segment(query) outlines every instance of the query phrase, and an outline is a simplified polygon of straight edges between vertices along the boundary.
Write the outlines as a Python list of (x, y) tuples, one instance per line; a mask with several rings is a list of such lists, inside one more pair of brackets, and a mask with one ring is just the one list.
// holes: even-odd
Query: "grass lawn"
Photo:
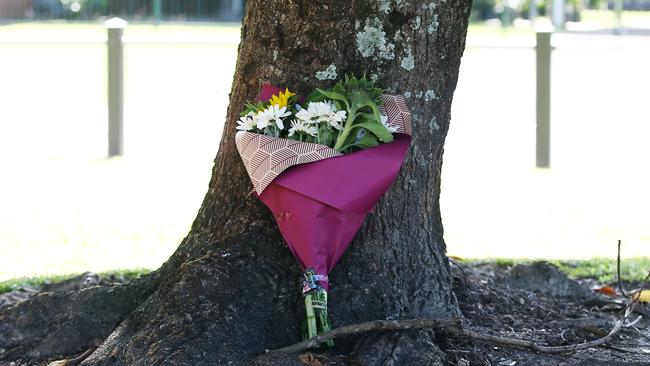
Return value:
[[(600, 24), (605, 27), (613, 27), (616, 23), (616, 13), (613, 11), (591, 10), (583, 10), (581, 13), (581, 22)], [(650, 11), (626, 11), (628, 10), (622, 12), (621, 17), (623, 25), (627, 27), (650, 28)]]
[[(604, 284), (614, 284), (617, 280), (617, 274), (616, 261), (604, 258), (594, 258), (596, 259), (571, 261), (561, 260), (553, 260), (549, 261), (573, 278), (586, 278), (595, 279)], [(0, 294), (24, 287), (38, 287), (46, 283), (58, 282), (74, 276), (74, 274), (60, 274), (56, 275), (44, 275), (33, 277), (16, 278), (0, 282)], [(621, 278), (627, 282), (639, 282), (644, 280), (650, 270), (650, 257), (639, 257), (637, 258), (626, 258), (621, 260)], [(146, 269), (132, 269), (130, 270), (116, 270), (99, 273), (100, 278), (117, 277), (121, 282), (136, 278), (151, 271)], [(469, 262), (494, 263), (506, 266), (510, 266), (515, 264), (530, 263), (531, 259), (516, 259), (499, 258), (495, 259), (472, 259), (462, 260), (458, 263)]]
[[(595, 279), (604, 284), (611, 284), (617, 281), (617, 264), (615, 259), (609, 258), (596, 258), (585, 260), (549, 260), (570, 276), (574, 278), (588, 278)], [(621, 276), (623, 280), (631, 282), (639, 282), (644, 280), (650, 271), (650, 257), (638, 257), (634, 258), (625, 258), (621, 260)], [(510, 266), (515, 264), (528, 263), (532, 261), (529, 259), (513, 259), (500, 258), (496, 259), (492, 259), (468, 260), (471, 262), (495, 262), (501, 265)]]
[[(37, 288), (45, 284), (61, 282), (78, 274), (59, 274), (57, 275), (44, 275), (32, 277), (20, 277), (4, 281), (0, 281), (0, 294), (8, 292), (25, 287), (33, 288)], [(98, 273), (100, 279), (111, 278), (116, 278), (121, 282), (125, 282), (139, 277), (150, 272), (150, 270), (142, 269), (131, 269), (127, 270), (115, 270), (107, 272)]]

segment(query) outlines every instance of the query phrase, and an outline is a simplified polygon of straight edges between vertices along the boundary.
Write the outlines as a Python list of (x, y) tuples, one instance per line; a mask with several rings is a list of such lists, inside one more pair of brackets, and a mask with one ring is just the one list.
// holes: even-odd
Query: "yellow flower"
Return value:
[(288, 101), (290, 97), (294, 96), (297, 94), (290, 92), (287, 87), (284, 92), (279, 92), (278, 96), (274, 95), (271, 97), (270, 102), (271, 105), (277, 104), (280, 107), (285, 107), (288, 105)]

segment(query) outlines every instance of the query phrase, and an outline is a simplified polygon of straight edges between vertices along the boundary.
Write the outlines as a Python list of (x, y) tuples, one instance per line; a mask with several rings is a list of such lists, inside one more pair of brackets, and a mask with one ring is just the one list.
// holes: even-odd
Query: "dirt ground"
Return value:
[[(465, 328), (486, 334), (533, 341), (539, 345), (550, 346), (569, 345), (594, 340), (607, 334), (622, 316), (625, 300), (619, 293), (605, 295), (595, 290), (611, 284), (602, 284), (590, 279), (576, 281), (569, 278), (552, 265), (545, 262), (536, 262), (531, 264), (505, 265), (490, 263), (460, 264), (452, 262), (454, 288), (462, 312), (465, 318)], [(641, 320), (633, 327), (628, 327), (619, 332), (609, 344), (598, 348), (561, 354), (545, 354), (501, 344), (484, 342), (441, 333), (437, 335), (439, 345), (447, 355), (446, 365), (467, 366), (514, 366), (518, 365), (547, 366), (650, 366), (650, 305), (638, 305), (630, 321), (642, 316)], [(124, 278), (101, 278), (94, 274), (87, 273), (61, 283), (46, 285), (42, 288), (21, 289), (0, 295), (0, 308), (24, 301), (39, 291), (70, 291), (92, 286), (124, 281)], [(309, 365), (360, 365), (353, 355), (332, 357), (336, 350), (331, 349), (322, 353), (318, 351), (302, 353), (298, 359)], [(48, 364), (35, 360), (14, 360), (9, 363), (0, 361), (1, 366), (37, 365)], [(624, 287), (630, 290), (640, 287), (642, 283), (624, 283)]]
[[(454, 287), (461, 309), (471, 328), (488, 334), (534, 341), (540, 345), (556, 346), (580, 343), (598, 338), (607, 334), (621, 317), (624, 299), (620, 296), (604, 296), (593, 290), (609, 284), (599, 284), (592, 280), (573, 281), (553, 266), (543, 262), (538, 262), (529, 265), (501, 266), (493, 264), (454, 265)], [(457, 366), (477, 365), (494, 366), (533, 365), (538, 366), (575, 365), (585, 366), (650, 365), (650, 333), (648, 329), (650, 310), (648, 304), (638, 308), (636, 312), (646, 316), (633, 328), (623, 329), (608, 346), (567, 354), (551, 355), (494, 344), (488, 344), (455, 337), (445, 339), (444, 348), (448, 355), (448, 364)], [(631, 289), (639, 287), (641, 283), (625, 283), (624, 287)], [(635, 314), (630, 318), (634, 319), (639, 316)]]

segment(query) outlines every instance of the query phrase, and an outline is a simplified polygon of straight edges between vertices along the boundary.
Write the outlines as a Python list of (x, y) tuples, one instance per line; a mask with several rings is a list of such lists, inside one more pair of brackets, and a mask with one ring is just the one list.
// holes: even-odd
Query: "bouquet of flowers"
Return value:
[(257, 196), (270, 209), (287, 244), (304, 269), (303, 288), (307, 316), (305, 339), (330, 330), (327, 309), (328, 274), (344, 253), (369, 212), (395, 179), (410, 144), (411, 118), (403, 97), (387, 95), (365, 78), (346, 77), (330, 89), (316, 89), (305, 99), (290, 91), (265, 84), (257, 100), (246, 105), (237, 126), (236, 144)]

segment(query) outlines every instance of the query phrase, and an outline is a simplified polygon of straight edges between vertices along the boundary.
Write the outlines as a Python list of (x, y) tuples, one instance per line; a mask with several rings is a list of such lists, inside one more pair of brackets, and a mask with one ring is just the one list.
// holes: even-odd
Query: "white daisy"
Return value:
[(256, 116), (256, 125), (259, 130), (262, 130), (266, 128), (270, 124), (269, 121), (270, 117), (266, 109), (265, 110), (257, 112)]
[(325, 102), (315, 102), (309, 104), (308, 108), (314, 115), (314, 116), (318, 118), (319, 122), (328, 122), (330, 116), (333, 112), (334, 107), (332, 103), (327, 101)]
[(257, 120), (255, 113), (251, 111), (247, 115), (240, 117), (240, 121), (237, 121), (238, 125), (235, 129), (242, 131), (249, 131), (253, 129), (257, 126)]
[(313, 118), (314, 120), (314, 114), (308, 109), (303, 108), (296, 113), (296, 118), (301, 121), (307, 123), (314, 123)]
[(289, 136), (293, 136), (296, 133), (305, 133), (311, 136), (316, 136), (318, 133), (318, 129), (315, 127), (303, 121), (299, 120), (295, 120), (291, 121), (291, 127), (289, 130)]
[(336, 110), (335, 106), (334, 109), (335, 113), (330, 117), (329, 124), (333, 127), (339, 130), (343, 130), (342, 123), (345, 121), (346, 117), (346, 111), (336, 111)]
[(284, 129), (283, 119), (292, 114), (287, 111), (287, 107), (280, 107), (276, 103), (275, 105), (270, 106), (262, 111), (258, 112), (257, 117), (257, 128), (261, 130), (273, 123), (280, 129)]
[(306, 123), (326, 123), (338, 130), (343, 130), (342, 123), (346, 116), (346, 111), (338, 111), (335, 105), (330, 101), (325, 102), (311, 102), (306, 109), (302, 109), (296, 114), (296, 118)]

